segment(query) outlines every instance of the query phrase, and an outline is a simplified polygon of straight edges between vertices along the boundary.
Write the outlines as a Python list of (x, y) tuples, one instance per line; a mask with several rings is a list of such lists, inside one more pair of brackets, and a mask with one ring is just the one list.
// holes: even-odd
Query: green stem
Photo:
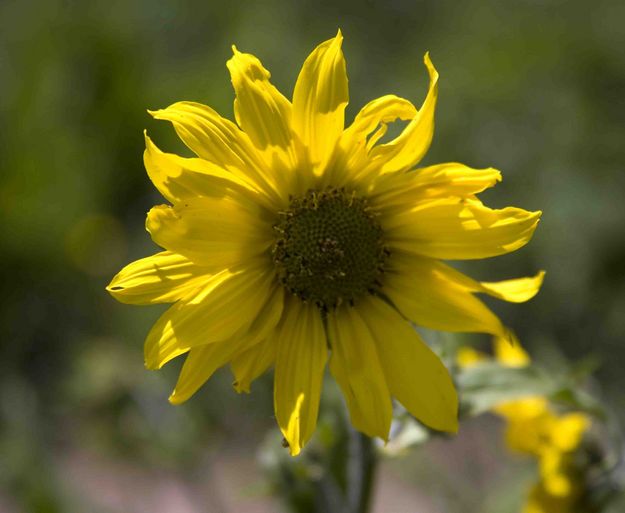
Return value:
[(377, 459), (374, 445), (372, 439), (350, 427), (349, 430), (349, 454), (347, 464), (347, 488), (346, 499), (347, 507), (346, 511), (350, 513), (367, 513), (369, 509), (374, 481), (374, 476)]

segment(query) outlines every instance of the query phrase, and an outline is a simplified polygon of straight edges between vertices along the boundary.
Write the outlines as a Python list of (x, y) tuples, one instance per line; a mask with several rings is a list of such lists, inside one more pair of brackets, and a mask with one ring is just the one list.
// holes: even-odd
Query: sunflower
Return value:
[[(107, 289), (118, 301), (134, 304), (174, 303), (153, 326), (145, 341), (145, 364), (156, 370), (177, 356), (188, 354), (169, 402), (186, 402), (218, 368), (230, 363), (236, 392), (249, 392), (252, 381), (273, 366), (275, 417), (293, 455), (298, 454), (315, 430), (325, 365), (341, 387), (354, 427), (367, 435), (387, 439), (392, 416), (392, 396), (429, 428), (451, 432), (457, 431), (457, 394), (446, 367), (419, 336), (412, 325), (456, 332), (483, 332), (505, 337), (503, 324), (474, 294), (483, 293), (517, 303), (531, 298), (541, 285), (542, 275), (494, 283), (477, 282), (440, 261), (448, 259), (481, 259), (511, 252), (529, 242), (541, 214), (510, 207), (499, 210), (487, 208), (474, 196), (502, 179), (497, 169), (474, 169), (455, 162), (416, 168), (432, 141), (439, 77), (427, 53), (424, 59), (430, 78), (427, 96), (419, 110), (408, 100), (388, 94), (365, 105), (348, 128), (343, 125), (348, 96), (348, 83), (340, 30), (335, 37), (319, 45), (304, 62), (290, 101), (270, 83), (270, 74), (256, 57), (233, 48), (233, 56), (227, 63), (236, 95), (234, 106), (236, 125), (205, 105), (183, 101), (150, 113), (156, 119), (170, 121), (184, 144), (197, 156), (188, 159), (159, 150), (146, 134), (144, 161), (150, 180), (169, 203), (151, 208), (145, 225), (154, 242), (166, 250), (128, 265), (112, 281)], [(399, 136), (382, 143), (388, 124), (397, 120), (408, 122)]]

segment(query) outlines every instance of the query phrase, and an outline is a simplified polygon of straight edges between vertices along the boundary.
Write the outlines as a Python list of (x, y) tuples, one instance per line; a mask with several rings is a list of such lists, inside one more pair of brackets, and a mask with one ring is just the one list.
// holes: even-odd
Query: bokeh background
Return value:
[[(181, 362), (175, 362), (159, 373), (143, 370), (142, 340), (163, 307), (130, 307), (116, 303), (103, 289), (123, 264), (156, 251), (143, 227), (145, 212), (160, 201), (142, 166), (144, 127), (164, 150), (183, 152), (170, 126), (152, 120), (145, 112), (183, 99), (204, 102), (231, 118), (233, 96), (225, 64), (233, 44), (260, 57), (280, 89), (290, 96), (300, 65), (315, 45), (343, 29), (351, 92), (348, 121), (367, 100), (391, 92), (421, 103), (428, 82), (421, 55), (429, 49), (441, 76), (436, 136), (425, 162), (460, 161), (476, 167), (495, 166), (504, 172), (504, 182), (482, 196), (492, 206), (516, 205), (545, 212), (532, 243), (515, 254), (464, 266), (476, 278), (495, 280), (548, 270), (544, 288), (534, 300), (524, 305), (491, 304), (544, 367), (577, 363), (595, 368), (592, 390), (620, 420), (625, 421), (625, 102), (625, 3), (616, 0), (574, 1), (391, 0), (347, 1), (118, 1), (3, 0), (0, 11), (0, 512), (282, 512), (265, 477), (261, 448), (276, 441), (270, 375), (259, 381), (250, 397), (232, 392), (229, 372), (220, 372), (191, 401), (177, 408), (166, 403)], [(485, 416), (465, 424), (456, 440), (439, 440), (382, 464), (373, 503), (376, 512), (514, 512), (533, 474), (529, 463), (505, 454), (498, 420)], [(466, 339), (479, 344), (488, 341), (477, 336)]]

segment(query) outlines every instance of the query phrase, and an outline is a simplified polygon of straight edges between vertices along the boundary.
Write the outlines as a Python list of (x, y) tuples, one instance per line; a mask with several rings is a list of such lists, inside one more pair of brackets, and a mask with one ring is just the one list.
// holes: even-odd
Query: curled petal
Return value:
[[(340, 151), (329, 170), (328, 180), (342, 186), (346, 180), (356, 178), (371, 171), (371, 162), (368, 154), (374, 144), (386, 131), (387, 124), (399, 119), (404, 120), (412, 119), (417, 113), (416, 108), (407, 100), (394, 95), (386, 95), (370, 102), (362, 108), (351, 125), (344, 131), (339, 140)], [(349, 174), (345, 170), (350, 170)]]
[(438, 92), (438, 80), (439, 76), (430, 59), (427, 52), (424, 59), (430, 78), (429, 89), (425, 100), (418, 112), (401, 134), (389, 143), (379, 145), (373, 148), (370, 153), (371, 158), (380, 162), (379, 169), (380, 174), (407, 170), (417, 165), (429, 148), (433, 137), (434, 129), (434, 116)]

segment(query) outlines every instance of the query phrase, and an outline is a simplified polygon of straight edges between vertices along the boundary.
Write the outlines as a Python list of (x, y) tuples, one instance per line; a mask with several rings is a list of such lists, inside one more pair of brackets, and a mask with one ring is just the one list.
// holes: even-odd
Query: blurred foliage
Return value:
[[(76, 453), (174, 471), (188, 481), (196, 481), (207, 460), (225, 449), (254, 451), (265, 430), (273, 428), (270, 379), (260, 380), (250, 396), (234, 396), (227, 371), (219, 374), (188, 404), (174, 409), (166, 401), (178, 364), (157, 374), (143, 371), (142, 339), (162, 308), (135, 309), (117, 304), (103, 290), (113, 273), (125, 263), (155, 251), (143, 229), (143, 214), (160, 201), (146, 177), (141, 160), (145, 127), (164, 150), (181, 150), (169, 126), (152, 121), (144, 111), (184, 99), (205, 102), (231, 118), (233, 98), (225, 66), (231, 42), (263, 59), (277, 86), (290, 95), (299, 66), (313, 46), (343, 28), (351, 91), (348, 119), (369, 99), (391, 92), (420, 103), (425, 91), (427, 74), (419, 61), (428, 49), (441, 75), (437, 133), (426, 163), (457, 160), (477, 167), (493, 165), (503, 170), (504, 182), (483, 197), (492, 206), (516, 205), (545, 212), (532, 244), (513, 255), (465, 266), (474, 277), (493, 280), (547, 269), (547, 279), (539, 296), (527, 305), (492, 305), (547, 371), (562, 375), (563, 362), (592, 355), (599, 363), (593, 388), (624, 421), (625, 295), (625, 144), (625, 29), (625, 3), (609, 0), (564, 2), (560, 0), (533, 1), (371, 0), (360, 2), (264, 0), (260, 2), (150, 1), (3, 0), (0, 4), (0, 268), (2, 342), (0, 346), (0, 509), (43, 512), (112, 510), (89, 501), (64, 474)], [(465, 511), (462, 501), (449, 501), (444, 511)], [(480, 337), (458, 337), (462, 341), (480, 341)]]

